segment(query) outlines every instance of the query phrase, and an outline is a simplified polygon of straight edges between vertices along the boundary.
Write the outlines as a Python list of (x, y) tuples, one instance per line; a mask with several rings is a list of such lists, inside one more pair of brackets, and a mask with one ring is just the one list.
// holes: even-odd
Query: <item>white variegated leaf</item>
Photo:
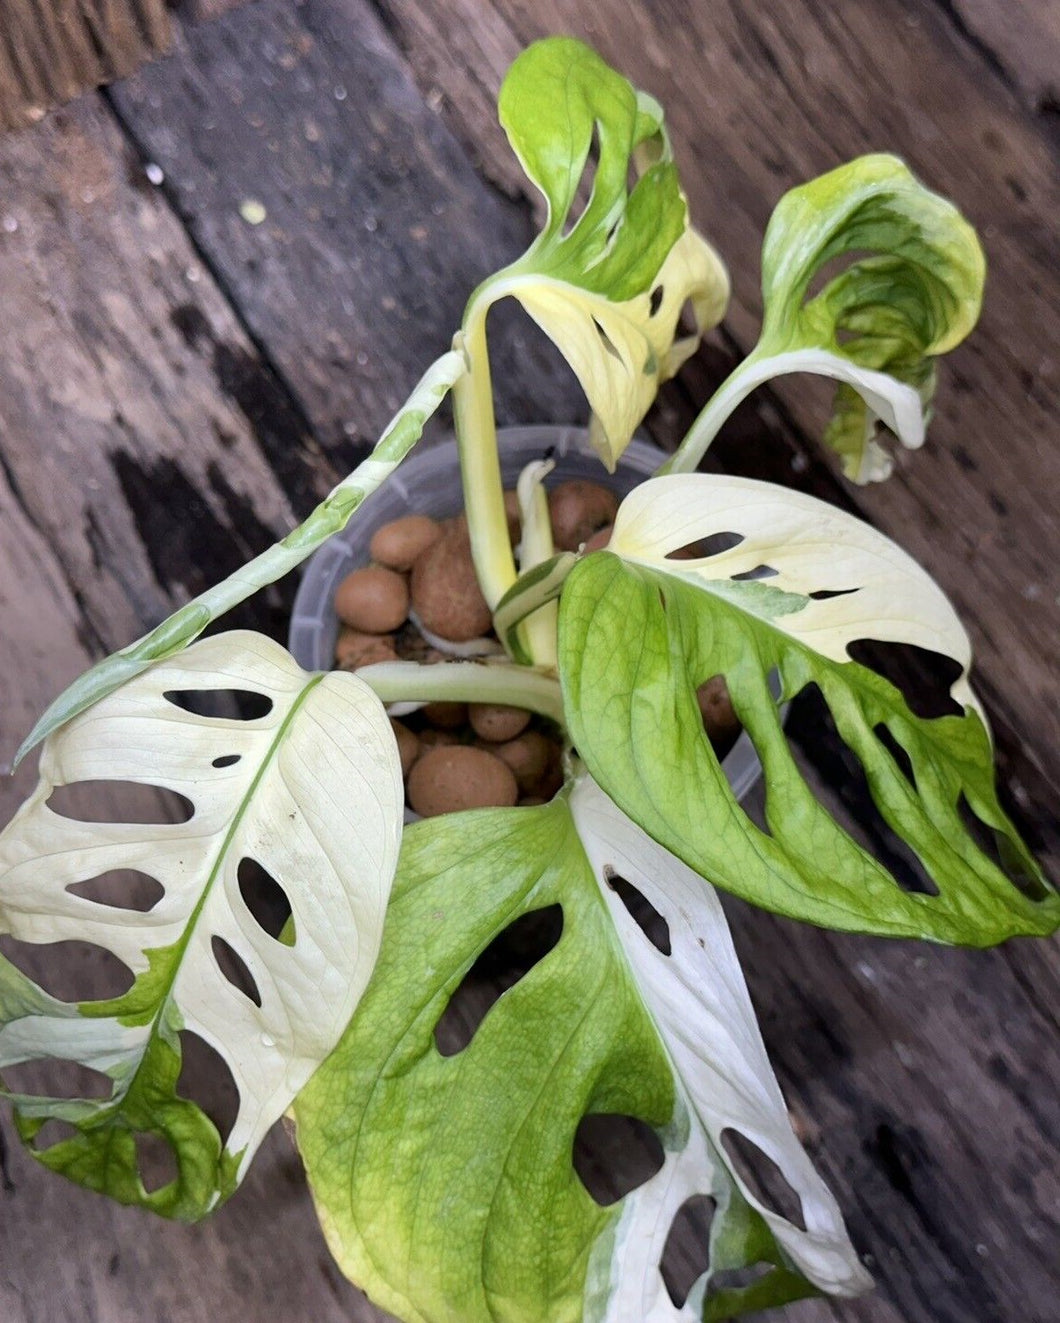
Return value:
[[(504, 291), (513, 295), (559, 348), (580, 380), (594, 414), (590, 438), (607, 467), (612, 470), (664, 381), (668, 380), (696, 348), (703, 333), (721, 321), (729, 298), (728, 274), (713, 247), (694, 230), (688, 227), (673, 246), (648, 289), (624, 301), (613, 301), (605, 293), (544, 276), (519, 277)], [(677, 339), (678, 322), (686, 302), (691, 303), (695, 324), (693, 333)]]
[[(714, 1248), (720, 1247), (733, 1202), (743, 1199), (763, 1218), (784, 1257), (821, 1291), (846, 1297), (867, 1290), (872, 1283), (851, 1246), (838, 1206), (796, 1138), (762, 1040), (725, 917), (715, 891), (681, 861), (646, 836), (588, 777), (581, 778), (572, 793), (571, 810), (582, 844), (608, 907), (637, 988), (672, 1061), (679, 1111), (664, 1140), (665, 1160), (660, 1172), (625, 1198), (617, 1229), (607, 1238), (607, 1262), (595, 1261), (600, 1323), (659, 1323), (700, 1319), (712, 1276), (732, 1265), (712, 1254), (710, 1265), (681, 1308), (674, 1307), (658, 1269), (673, 1220), (686, 1200), (701, 1194), (715, 1199)], [(801, 1200), (805, 1231), (762, 1203), (725, 1157), (721, 1136), (728, 1128), (738, 1131), (772, 1159)], [(615, 873), (634, 886), (666, 921), (671, 952), (664, 954), (645, 936), (607, 880)]]
[[(848, 645), (864, 638), (915, 645), (951, 657), (961, 665), (961, 673), (950, 690), (956, 701), (983, 714), (966, 676), (972, 659), (969, 637), (946, 596), (930, 576), (908, 554), (869, 525), (816, 498), (752, 479), (718, 475), (669, 475), (644, 482), (622, 502), (608, 549), (625, 558), (684, 578), (739, 604), (832, 661), (849, 661)], [(723, 533), (739, 535), (739, 544), (699, 559), (666, 559), (673, 551)], [(752, 583), (739, 580), (765, 566), (775, 573)], [(822, 592), (838, 595), (814, 598)]]
[[(382, 704), (362, 681), (348, 673), (308, 674), (278, 645), (259, 635), (240, 632), (209, 638), (136, 677), (51, 735), (43, 749), (40, 786), (0, 837), (0, 930), (25, 943), (83, 940), (113, 952), (137, 977), (130, 991), (113, 1001), (69, 1005), (49, 997), (8, 964), (0, 981), (0, 1069), (47, 1056), (71, 1059), (107, 1072), (115, 1083), (110, 1099), (77, 1101), (79, 1133), (38, 1154), (45, 1163), (120, 1198), (184, 1217), (200, 1215), (237, 1184), (262, 1138), (336, 1042), (366, 985), (375, 961), (401, 834), (403, 787), (392, 735)], [(79, 822), (48, 807), (53, 789), (87, 781), (135, 782), (176, 791), (195, 807), (186, 823)], [(224, 1150), (197, 1109), (174, 1094), (181, 1029), (192, 1030), (218, 1051), (230, 1068), (239, 1092), (238, 1112)], [(280, 941), (262, 929), (242, 898), (237, 873), (242, 860), (254, 860), (281, 886), (291, 906), (294, 932)], [(119, 868), (139, 870), (160, 882), (165, 895), (148, 913), (96, 903), (67, 888)], [(269, 712), (253, 720), (195, 715), (165, 696), (185, 691), (247, 691), (269, 700)], [(138, 1179), (131, 1134), (150, 1129), (168, 1141), (179, 1166), (177, 1180), (148, 1196)], [(253, 979), (261, 1004), (227, 979), (213, 952), (215, 936), (236, 952)], [(15, 1112), (26, 1137), (64, 1104), (19, 1098)]]

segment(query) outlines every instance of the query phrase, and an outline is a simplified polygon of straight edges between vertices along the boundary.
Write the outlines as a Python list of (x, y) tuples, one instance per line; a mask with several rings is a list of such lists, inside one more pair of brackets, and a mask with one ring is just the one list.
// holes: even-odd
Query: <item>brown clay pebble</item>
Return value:
[(724, 676), (716, 675), (698, 687), (696, 695), (706, 733), (716, 747), (729, 747), (740, 730), (740, 722), (733, 709)]
[(439, 747), (451, 747), (462, 743), (459, 734), (453, 731), (443, 730), (433, 727), (426, 727), (419, 732), (421, 751)]
[(515, 806), (518, 796), (518, 789), (512, 772), (500, 759), (484, 750), (470, 746), (454, 746), (431, 749), (422, 754), (411, 770), (408, 781), (408, 801), (414, 811), (425, 817), (474, 808)]
[(552, 744), (550, 748), (550, 754), (548, 763), (544, 771), (536, 781), (527, 786), (527, 790), (536, 796), (540, 797), (547, 802), (560, 790), (563, 784), (563, 771), (561, 755), (558, 746)]
[(530, 722), (530, 713), (523, 709), (506, 705), (490, 704), (469, 704), (468, 715), (471, 727), (480, 738), (491, 743), (508, 741), (518, 737)]
[(510, 741), (496, 746), (495, 752), (513, 772), (520, 789), (528, 791), (536, 786), (548, 767), (553, 747), (551, 741), (539, 731), (530, 730)]
[(370, 566), (352, 572), (344, 578), (336, 592), (334, 602), (336, 612), (344, 624), (369, 633), (382, 634), (398, 628), (407, 617), (409, 606), (409, 589), (404, 577), (392, 570), (381, 566)]
[(438, 728), (450, 730), (461, 726), (467, 721), (468, 707), (465, 703), (438, 701), (426, 705), (422, 710), (423, 717), (430, 724)]
[(441, 536), (442, 529), (437, 521), (427, 516), (411, 514), (390, 522), (380, 527), (372, 537), (369, 547), (371, 560), (397, 571), (407, 572), (422, 553)]
[(582, 480), (573, 480), (561, 484), (549, 492), (549, 512), (552, 525), (554, 544), (557, 550), (577, 551), (600, 528), (613, 523), (618, 509), (618, 497), (608, 489), (598, 484)]
[(585, 543), (585, 551), (589, 552), (602, 549), (608, 547), (613, 530), (612, 524), (607, 524), (591, 536)]
[(335, 652), (336, 665), (342, 670), (355, 670), (362, 666), (381, 662), (397, 660), (397, 655), (393, 637), (389, 635), (370, 634), (343, 626), (340, 630)]
[(450, 641), (463, 642), (486, 634), (492, 623), (491, 612), (479, 588), (474, 569), (466, 525), (454, 520), (445, 527), (441, 537), (418, 558), (413, 568), (411, 580), (411, 602), (417, 616), (428, 631)]
[(391, 725), (397, 744), (403, 776), (407, 776), (420, 753), (420, 742), (419, 737), (401, 722), (395, 719), (391, 719)]

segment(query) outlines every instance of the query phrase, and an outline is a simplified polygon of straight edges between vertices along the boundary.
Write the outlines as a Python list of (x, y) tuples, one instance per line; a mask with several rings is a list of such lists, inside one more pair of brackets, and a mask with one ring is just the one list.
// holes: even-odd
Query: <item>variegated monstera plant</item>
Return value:
[[(837, 508), (759, 481), (693, 473), (729, 412), (754, 386), (786, 372), (823, 373), (839, 382), (827, 440), (855, 482), (885, 478), (891, 462), (875, 436), (881, 421), (909, 448), (922, 444), (938, 356), (961, 340), (976, 320), (985, 268), (975, 234), (955, 209), (885, 154), (859, 159), (786, 194), (771, 217), (763, 252), (764, 327), (757, 347), (712, 397), (673, 457), (622, 503), (608, 550), (554, 556), (539, 467), (521, 482), (524, 534), (518, 567), (507, 540), (491, 393), (486, 313), (498, 299), (515, 297), (571, 363), (592, 406), (591, 440), (612, 469), (656, 393), (727, 307), (726, 270), (689, 221), (659, 106), (575, 41), (557, 38), (529, 48), (508, 73), (499, 114), (522, 166), (548, 203), (546, 223), (527, 253), (474, 291), (452, 348), (431, 367), (368, 458), (286, 539), (80, 679), (46, 712), (21, 752), (43, 741), (40, 787), (0, 837), (0, 930), (31, 944), (79, 938), (108, 949), (136, 975), (130, 991), (111, 1002), (63, 1003), (0, 959), (0, 1070), (48, 1057), (81, 1063), (108, 1077), (108, 1096), (59, 1098), (8, 1092), (18, 1130), (41, 1163), (91, 1188), (176, 1218), (199, 1219), (234, 1191), (269, 1125), (291, 1110), (321, 1221), (339, 1263), (381, 1306), (417, 1323), (715, 1320), (820, 1292), (854, 1295), (869, 1285), (832, 1198), (798, 1143), (767, 1060), (715, 887), (775, 912), (839, 929), (979, 946), (1057, 929), (1060, 903), (997, 801), (989, 729), (968, 680), (969, 640), (944, 595), (900, 548)], [(277, 644), (243, 631), (193, 641), (213, 619), (307, 558), (396, 469), (448, 392), (453, 392), (472, 554), (507, 655), (489, 664), (385, 664), (354, 674), (305, 674)], [(567, 783), (547, 805), (442, 816), (403, 829), (400, 768), (383, 701), (440, 698), (515, 703), (554, 718), (568, 742)], [(843, 829), (806, 786), (784, 736), (782, 704), (817, 685), (884, 818), (933, 880), (932, 894), (909, 893)], [(441, 1056), (433, 1029), (476, 957), (519, 915), (559, 905), (563, 931), (553, 950), (494, 1005), (463, 1052)], [(609, 1208), (592, 1200), (571, 1166), (574, 1133), (587, 1113), (630, 1113), (655, 1128), (665, 1155), (659, 1172)], [(175, 825), (75, 823), (48, 806), (55, 787), (101, 778), (161, 785), (191, 801), (191, 820)], [(764, 769), (766, 829), (742, 810), (702, 729), (695, 687), (721, 673)], [(920, 645), (957, 662), (953, 715), (914, 715), (897, 688), (850, 655), (860, 639)], [(182, 1030), (194, 1030), (222, 1055), (238, 1084), (239, 1112), (227, 1141), (178, 1087)], [(708, 1267), (684, 1301), (672, 1300), (658, 1266), (675, 1215), (696, 1195), (714, 1200)], [(802, 1227), (756, 1195), (726, 1140), (740, 1134), (773, 1162), (802, 1201)], [(150, 874), (164, 894), (147, 914), (100, 905), (78, 892), (79, 883), (119, 867)], [(274, 938), (247, 913), (237, 877), (243, 860), (258, 861), (286, 890), (293, 918)], [(268, 713), (247, 722), (194, 714), (174, 694), (234, 688), (259, 695)], [(668, 942), (653, 945), (609, 883), (617, 874), (637, 889), (668, 925)], [(166, 1142), (177, 1175), (149, 1191), (137, 1162), (143, 1136)], [(258, 996), (250, 998), (219, 970), (217, 939), (250, 971)], [(722, 549), (687, 560), (670, 555), (691, 543)], [(690, 303), (697, 327), (678, 339), (679, 312)], [(62, 1138), (42, 1143), (51, 1120), (65, 1122)], [(578, 189), (593, 154), (592, 191)]]

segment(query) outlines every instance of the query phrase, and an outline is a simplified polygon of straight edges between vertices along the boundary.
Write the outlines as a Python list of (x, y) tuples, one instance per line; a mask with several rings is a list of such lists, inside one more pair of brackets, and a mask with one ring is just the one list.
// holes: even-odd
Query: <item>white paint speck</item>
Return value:
[(5, 232), (10, 233), (14, 233), (18, 231), (19, 225), (17, 218), (12, 215), (8, 214), (2, 218), (2, 227)]
[(165, 178), (164, 172), (160, 166), (155, 162), (151, 161), (145, 165), (145, 175), (149, 183), (157, 187), (163, 183)]
[(255, 199), (246, 199), (239, 204), (239, 214), (246, 223), (255, 226), (262, 224), (267, 219), (267, 212), (265, 206), (259, 201)]
[(336, 101), (341, 102), (345, 101), (347, 98), (347, 91), (345, 87), (341, 85), (336, 85), (333, 90), (333, 94)]

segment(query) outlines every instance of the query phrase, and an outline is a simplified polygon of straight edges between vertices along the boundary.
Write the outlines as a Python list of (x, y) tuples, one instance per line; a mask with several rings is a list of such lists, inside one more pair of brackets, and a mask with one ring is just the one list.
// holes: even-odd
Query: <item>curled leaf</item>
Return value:
[[(974, 230), (951, 202), (924, 187), (898, 158), (880, 153), (859, 158), (788, 192), (776, 207), (765, 235), (762, 262), (764, 322), (758, 345), (716, 393), (692, 428), (670, 471), (691, 471), (736, 403), (770, 377), (799, 372), (818, 373), (838, 381), (835, 408), (824, 439), (842, 458), (845, 475), (860, 483), (887, 478), (894, 463), (874, 437), (880, 420), (909, 448), (922, 445), (935, 385), (935, 359), (956, 346), (975, 325), (981, 301), (986, 262)], [(853, 260), (814, 294), (811, 288), (835, 260), (849, 256)]]
[[(591, 438), (604, 463), (612, 470), (659, 388), (694, 349), (703, 331), (719, 322), (728, 299), (728, 276), (714, 249), (688, 226), (687, 210), (658, 105), (626, 81), (583, 44), (570, 38), (554, 38), (534, 44), (515, 61), (501, 90), (500, 118), (527, 174), (548, 201), (546, 225), (524, 256), (481, 286), (470, 304), (466, 322), (483, 317), (491, 304), (502, 297), (515, 297), (563, 353), (581, 382), (594, 414)], [(688, 303), (695, 323), (692, 333), (676, 341), (679, 316)], [(591, 187), (583, 208), (578, 209), (579, 187), (591, 171)], [(630, 188), (630, 170), (638, 176)]]

